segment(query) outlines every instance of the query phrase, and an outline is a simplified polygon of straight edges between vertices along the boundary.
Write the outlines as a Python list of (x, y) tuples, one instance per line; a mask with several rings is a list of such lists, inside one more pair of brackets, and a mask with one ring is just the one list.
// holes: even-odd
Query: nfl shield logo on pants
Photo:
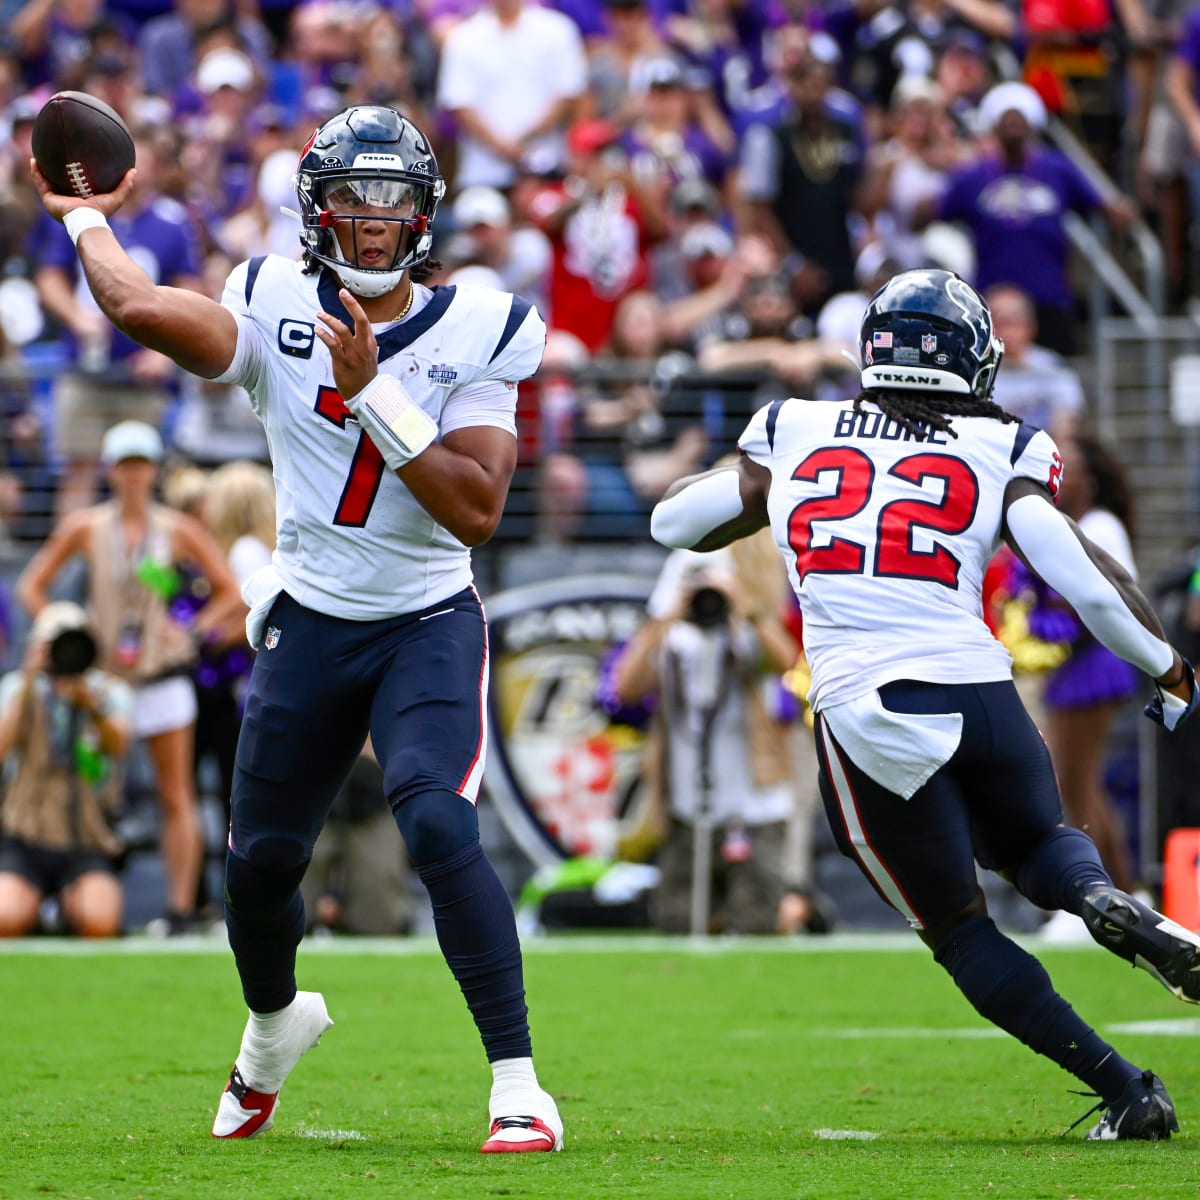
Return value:
[(266, 632), (264, 640), (264, 645), (267, 650), (273, 649), (277, 646), (281, 635), (281, 630), (277, 627), (269, 626)]

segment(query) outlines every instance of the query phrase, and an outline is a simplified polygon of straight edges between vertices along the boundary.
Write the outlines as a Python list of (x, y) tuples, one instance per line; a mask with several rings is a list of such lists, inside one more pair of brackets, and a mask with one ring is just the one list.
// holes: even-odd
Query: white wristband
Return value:
[(68, 212), (63, 219), (63, 224), (74, 245), (77, 245), (79, 236), (86, 230), (92, 228), (109, 228), (106, 217), (94, 208), (88, 207), (79, 207)]
[(438, 424), (412, 401), (400, 381), (391, 375), (380, 373), (359, 393), (345, 401), (347, 407), (371, 437), (389, 467), (397, 471), (426, 449), (437, 438)]

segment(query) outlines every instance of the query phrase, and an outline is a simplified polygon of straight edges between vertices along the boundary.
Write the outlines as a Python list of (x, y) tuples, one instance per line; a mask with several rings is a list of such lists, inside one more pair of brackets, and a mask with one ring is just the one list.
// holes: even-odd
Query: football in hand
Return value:
[(62, 91), (52, 96), (38, 113), (32, 129), (32, 152), (39, 170), (55, 194), (85, 198), (113, 192), (135, 161), (134, 143), (126, 124), (113, 108), (91, 95), (76, 91)]

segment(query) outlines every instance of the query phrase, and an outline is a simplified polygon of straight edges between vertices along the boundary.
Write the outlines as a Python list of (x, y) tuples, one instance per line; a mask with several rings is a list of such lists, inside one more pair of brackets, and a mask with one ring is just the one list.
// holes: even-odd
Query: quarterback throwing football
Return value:
[(518, 297), (484, 288), (427, 288), (432, 222), (445, 185), (423, 132), (391, 108), (359, 105), (321, 125), (301, 152), (296, 179), (303, 261), (264, 255), (234, 269), (221, 301), (155, 284), (125, 253), (105, 222), (130, 193), (132, 174), (111, 194), (81, 200), (53, 194), (34, 167), (46, 210), (66, 224), (99, 307), (123, 332), (203, 378), (245, 387), (268, 435), (277, 494), (277, 547), (272, 565), (247, 581), (248, 633), (257, 650), (236, 761), (226, 882), (227, 926), (250, 1016), (212, 1131), (216, 1137), (249, 1137), (271, 1125), (281, 1084), (331, 1023), (321, 994), (296, 991), (295, 958), (305, 925), (299, 883), (333, 798), (370, 732), (392, 807), (413, 863), (430, 895), (439, 943), (477, 1024), (493, 1074), (485, 1152), (558, 1151), (563, 1131), (554, 1100), (539, 1085), (533, 1066), (519, 942), (508, 896), (480, 847), (475, 806), (486, 754), (487, 637), (484, 615), (472, 582), (470, 548), (489, 539), (499, 521), (516, 461), (515, 385), (539, 366), (546, 330), (538, 313)]
[(1179, 1125), (1160, 1078), (1122, 1058), (1059, 997), (1039, 962), (996, 929), (977, 881), (976, 863), (1001, 873), (1038, 907), (1078, 914), (1101, 945), (1154, 974), (1176, 997), (1200, 1003), (1200, 939), (1114, 887), (1089, 836), (1062, 824), (1059, 794), (1047, 748), (1016, 695), (1008, 653), (983, 624), (981, 594), (984, 570), (1002, 539), (1073, 606), (1098, 640), (1157, 680), (1148, 715), (1172, 730), (1198, 706), (1193, 668), (1168, 644), (1148, 602), (1124, 570), (1054, 507), (1063, 463), (1050, 436), (1009, 416), (989, 398), (1003, 350), (982, 297), (947, 271), (917, 270), (897, 275), (872, 297), (861, 328), (862, 392), (846, 404), (782, 400), (755, 414), (740, 440), (738, 466), (678, 481), (653, 511), (653, 536), (669, 546), (709, 550), (769, 524), (802, 607), (823, 801), (840, 849), (855, 860), (882, 898), (905, 917), (979, 1013), (1077, 1077), (1096, 1094), (1103, 1116), (1087, 1136), (1098, 1140), (1167, 1138)]

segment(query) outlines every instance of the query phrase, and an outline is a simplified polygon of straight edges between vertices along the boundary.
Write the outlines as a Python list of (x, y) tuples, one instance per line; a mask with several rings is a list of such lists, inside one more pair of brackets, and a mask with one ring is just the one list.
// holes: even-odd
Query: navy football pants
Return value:
[(884, 788), (855, 766), (818, 714), (815, 733), (820, 767), (819, 784), (829, 822), (841, 852), (856, 861), (882, 898), (919, 930), (934, 929), (966, 908), (979, 893), (975, 864), (997, 871), (1013, 871), (1061, 822), (1061, 801), (1049, 753), (1011, 681), (956, 685), (898, 681), (879, 689), (885, 709), (900, 713), (962, 713), (962, 737), (956, 753), (908, 801)]

